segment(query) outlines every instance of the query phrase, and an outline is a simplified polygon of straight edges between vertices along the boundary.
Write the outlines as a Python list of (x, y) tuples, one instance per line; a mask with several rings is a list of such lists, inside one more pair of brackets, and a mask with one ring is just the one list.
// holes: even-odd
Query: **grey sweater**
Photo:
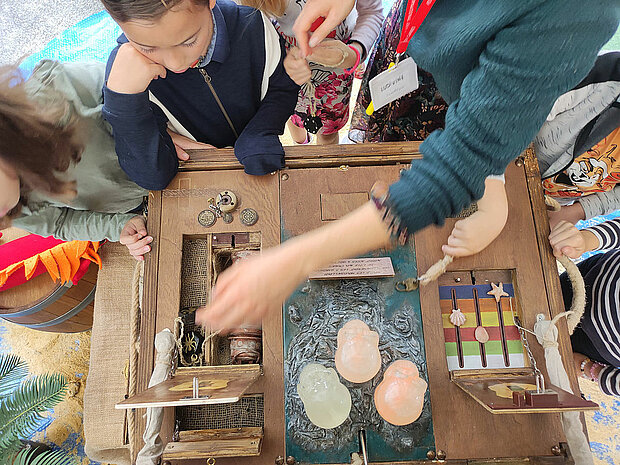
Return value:
[(77, 181), (77, 196), (69, 201), (51, 198), (38, 192), (31, 192), (21, 217), (12, 222), (14, 226), (42, 236), (53, 236), (62, 240), (104, 240), (118, 241), (123, 227), (134, 214), (128, 213), (138, 207), (148, 192), (129, 180), (119, 165), (110, 128), (101, 116), (102, 98), (101, 91), (104, 80), (105, 63), (61, 63), (44, 60), (36, 68), (26, 83), (27, 92), (37, 104), (43, 105), (56, 102), (60, 99), (66, 99), (69, 103), (64, 122), (75, 113), (82, 119), (79, 128), (84, 146), (80, 161), (58, 177)]

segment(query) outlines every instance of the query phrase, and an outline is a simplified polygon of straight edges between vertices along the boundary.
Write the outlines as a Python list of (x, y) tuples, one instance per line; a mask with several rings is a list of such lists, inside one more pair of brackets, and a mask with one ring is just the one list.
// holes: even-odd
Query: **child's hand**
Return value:
[(505, 225), (506, 219), (496, 215), (492, 212), (479, 210), (470, 216), (464, 219), (457, 221), (449, 237), (446, 245), (442, 246), (442, 250), (444, 254), (456, 257), (463, 257), (473, 255), (481, 251), (489, 245), (501, 232)]
[(151, 250), (149, 245), (153, 239), (151, 236), (147, 236), (146, 223), (145, 218), (138, 214), (129, 220), (121, 232), (120, 239), (120, 243), (128, 247), (129, 252), (136, 260), (140, 261), (144, 260), (143, 255)]
[(216, 148), (212, 145), (198, 142), (188, 138), (168, 129), (167, 131), (171, 138), (175, 146), (177, 154), (178, 159), (182, 161), (186, 161), (190, 158), (188, 153), (184, 150), (191, 149), (212, 149)]
[[(313, 49), (312, 54), (307, 57), (308, 61), (317, 63), (323, 66), (341, 69), (347, 69), (353, 67), (357, 60), (357, 56), (353, 50), (346, 44), (339, 40), (330, 39), (326, 39)], [(351, 45), (357, 48), (361, 56), (361, 46), (360, 48), (356, 42)]]
[[(294, 24), (293, 29), (300, 48), (305, 56), (311, 53), (311, 48), (317, 45), (334, 29), (347, 17), (355, 5), (355, 0), (308, 0), (302, 10)], [(320, 17), (324, 17), (325, 21), (310, 36), (310, 32), (315, 21)]]
[(220, 275), (212, 292), (211, 304), (200, 308), (195, 312), (195, 322), (200, 325), (207, 326), (213, 331), (232, 329), (244, 323), (259, 323), (263, 317), (269, 313), (277, 312), (288, 295), (292, 293), (301, 280), (301, 261), (288, 253), (286, 247), (279, 247), (264, 251), (260, 256), (252, 257), (239, 261), (228, 268)]
[(154, 62), (142, 54), (131, 44), (125, 42), (119, 49), (110, 72), (107, 83), (107, 87), (114, 92), (126, 94), (137, 94), (145, 91), (153, 79), (166, 78), (166, 68)]
[(580, 202), (577, 201), (570, 205), (566, 205), (561, 207), (560, 211), (548, 211), (549, 220), (551, 229), (552, 229), (561, 221), (566, 221), (575, 224), (579, 221), (585, 219), (585, 213), (583, 208)]
[(579, 230), (571, 223), (567, 221), (560, 221), (551, 231), (549, 238), (550, 243), (553, 249), (554, 256), (560, 258), (563, 254), (570, 258), (577, 259), (584, 253), (596, 249), (599, 245), (598, 239), (592, 232), (585, 230)]
[(508, 206), (504, 182), (497, 179), (487, 179), (485, 183), (485, 192), (483, 197), (478, 203), (478, 210), (470, 216), (456, 222), (451, 234), (448, 239), (447, 244), (441, 247), (444, 254), (456, 257), (464, 257), (480, 252), (490, 244), (501, 232), (506, 224), (508, 213)]
[(302, 85), (310, 80), (311, 76), (311, 71), (307, 61), (301, 57), (301, 53), (299, 49), (293, 46), (288, 52), (283, 63), (285, 69), (290, 78), (298, 85)]

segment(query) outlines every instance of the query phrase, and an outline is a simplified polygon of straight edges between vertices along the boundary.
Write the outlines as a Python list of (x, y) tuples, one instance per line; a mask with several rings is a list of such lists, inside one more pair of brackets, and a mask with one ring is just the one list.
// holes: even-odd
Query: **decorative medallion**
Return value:
[(223, 212), (222, 218), (224, 223), (229, 224), (233, 222), (233, 216), (231, 213), (227, 212), (225, 212), (224, 214)]
[(240, 214), (240, 219), (243, 225), (250, 226), (255, 225), (258, 220), (258, 214), (254, 209), (250, 208), (245, 208), (247, 209), (242, 210)]
[(204, 227), (210, 227), (214, 225), (216, 221), (216, 216), (214, 212), (209, 209), (208, 209), (201, 211), (198, 216), (198, 223)]

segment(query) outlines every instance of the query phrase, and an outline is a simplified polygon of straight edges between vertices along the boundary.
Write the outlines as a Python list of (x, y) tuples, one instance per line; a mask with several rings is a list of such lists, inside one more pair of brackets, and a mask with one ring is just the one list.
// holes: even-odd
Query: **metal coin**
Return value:
[(198, 216), (198, 223), (204, 227), (210, 227), (214, 225), (216, 221), (216, 216), (214, 212), (208, 209), (201, 211)]
[(247, 226), (251, 226), (255, 224), (258, 220), (258, 214), (254, 209), (250, 208), (245, 208), (247, 209), (242, 210), (240, 214), (240, 220), (243, 224)]
[(222, 218), (224, 223), (228, 224), (232, 223), (233, 219), (233, 215), (231, 213), (225, 212), (224, 214), (223, 212)]

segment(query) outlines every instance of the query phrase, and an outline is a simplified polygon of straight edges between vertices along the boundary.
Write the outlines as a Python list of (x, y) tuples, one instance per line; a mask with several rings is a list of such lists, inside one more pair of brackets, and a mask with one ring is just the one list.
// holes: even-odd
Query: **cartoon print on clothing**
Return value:
[(593, 147), (575, 159), (568, 168), (552, 177), (544, 180), (543, 185), (546, 193), (555, 197), (579, 197), (598, 192), (606, 192), (612, 190), (620, 180), (620, 151), (618, 147), (620, 143), (620, 128), (618, 128)]

